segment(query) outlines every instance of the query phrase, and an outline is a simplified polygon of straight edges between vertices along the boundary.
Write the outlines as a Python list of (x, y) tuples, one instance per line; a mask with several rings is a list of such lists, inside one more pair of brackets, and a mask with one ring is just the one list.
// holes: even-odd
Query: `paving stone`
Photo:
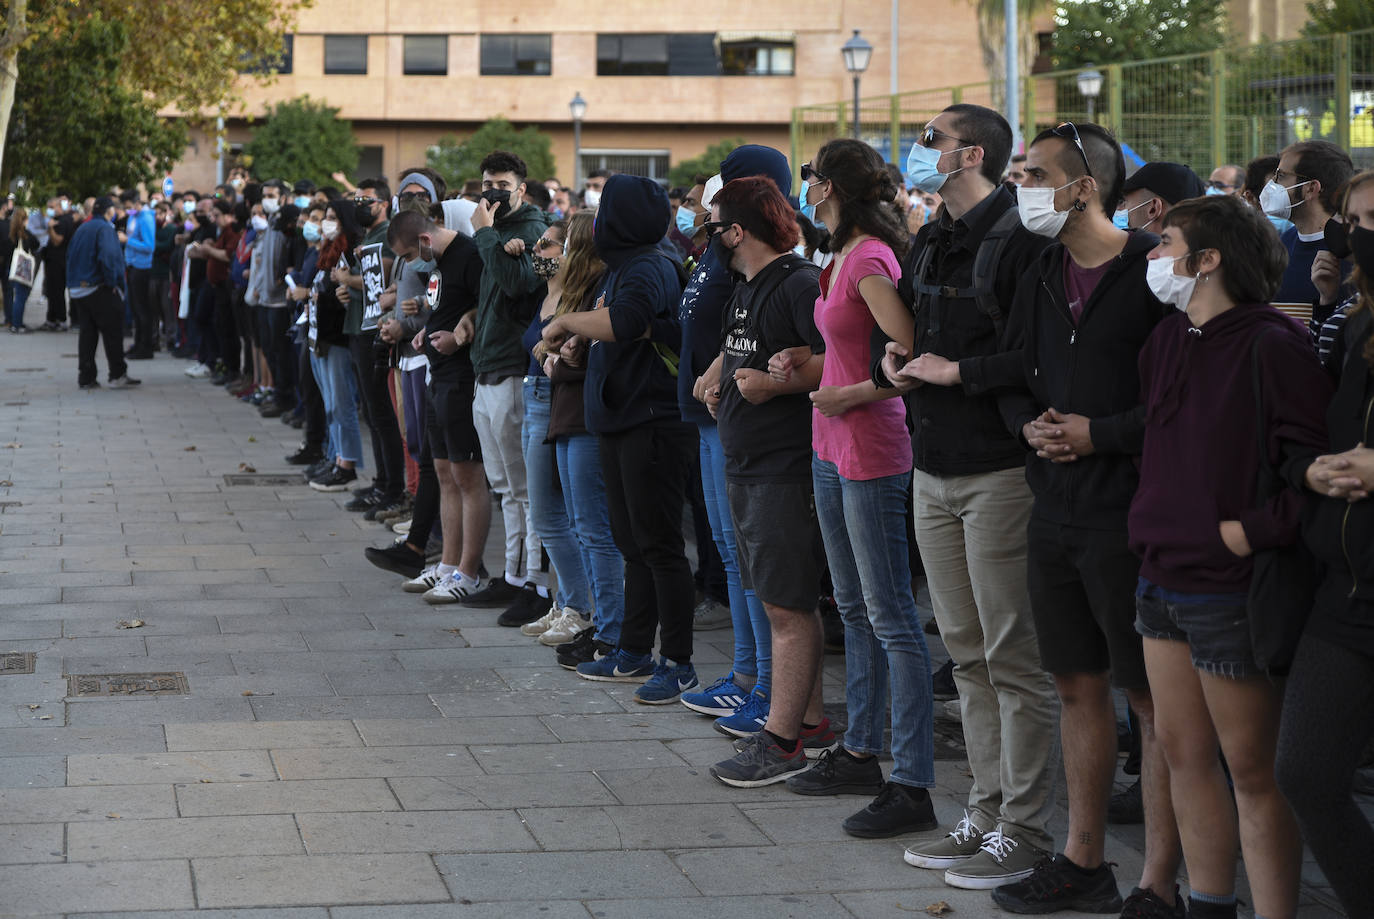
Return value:
[(329, 748), (274, 750), (271, 756), (281, 779), (315, 779), (416, 776), (481, 775), (481, 770), (465, 746), (402, 746), (404, 747)]
[[(72, 701), (67, 704), (68, 723), (73, 726), (92, 725), (123, 725), (146, 724), (162, 725), (171, 722), (252, 721), (255, 716), (246, 699), (218, 698), (158, 697), (154, 698), (100, 698), (87, 701)], [(199, 678), (194, 688), (199, 693)]]
[(691, 850), (674, 853), (674, 862), (701, 892), (710, 896), (731, 894), (739, 890), (785, 894), (803, 890), (862, 891), (900, 887), (927, 887), (942, 893), (946, 887), (941, 873), (913, 869), (902, 860), (902, 844), (889, 840), (850, 840), (845, 842), (832, 842), (778, 846)]
[[(634, 898), (692, 896), (698, 893), (690, 882), (674, 869), (663, 852), (607, 852), (451, 855), (433, 859), (456, 899), (475, 901), (575, 897), (581, 900), (614, 897)], [(520, 884), (511, 884), (511, 878), (520, 878)]]
[(572, 800), (588, 806), (615, 803), (616, 799), (593, 773), (570, 773), (559, 776), (557, 783), (531, 782), (527, 775), (474, 775), (388, 778), (387, 782), (405, 810), (461, 810), (528, 807), (561, 806)]
[(264, 614), (222, 614), (217, 617), (220, 629), (225, 634), (241, 633), (320, 632), (328, 630), (371, 629), (373, 625), (364, 614), (356, 613), (285, 614), (280, 610)]
[(288, 815), (203, 817), (182, 817), (165, 819), (108, 821), (104, 823), (72, 823), (67, 830), (68, 858), (82, 861), (181, 858), (239, 855), (249, 852), (259, 855), (282, 855), (305, 854), (295, 821)]
[(382, 631), (370, 627), (365, 630), (339, 630), (306, 632), (303, 636), (311, 651), (363, 651), (449, 647), (460, 648), (468, 647), (464, 638), (452, 632), (436, 629), (409, 628)]
[(291, 632), (243, 633), (159, 637), (149, 634), (146, 638), (149, 655), (162, 656), (195, 655), (207, 653), (218, 654), (232, 654), (240, 652), (267, 651), (309, 651), (308, 647), (300, 636)]
[(288, 697), (278, 698), (254, 697), (249, 700), (258, 718), (273, 721), (333, 719), (390, 718), (415, 719), (437, 719), (443, 716), (427, 695), (393, 695), (338, 697)]
[(192, 751), (268, 749), (307, 747), (362, 746), (362, 741), (352, 723), (347, 721), (330, 721), (309, 723), (289, 722), (259, 722), (248, 724), (167, 724), (165, 729), (168, 750), (185, 752)]
[[(272, 672), (266, 673), (211, 677), (199, 676), (195, 682), (194, 693), (199, 698), (229, 697), (244, 700), (252, 696), (289, 696), (296, 695), (315, 696), (331, 687), (322, 684), (318, 675)], [(193, 721), (205, 719), (166, 719), (170, 721)], [(253, 718), (251, 708), (244, 701), (245, 707), (249, 713), (248, 718)]]
[[(64, 861), (64, 827), (62, 823), (0, 825), (0, 865), (25, 864)], [(71, 824), (75, 826), (84, 824)]]
[(68, 786), (154, 784), (198, 782), (274, 781), (277, 777), (269, 756), (264, 750), (218, 752), (75, 755), (68, 757)]
[[(704, 768), (685, 766), (656, 766), (652, 768), (639, 768), (631, 765), (627, 768), (597, 768), (597, 776), (622, 804), (657, 804), (723, 803), (740, 804), (763, 801), (792, 801), (797, 797), (780, 785), (749, 789), (729, 787), (713, 779)], [(729, 745), (722, 744), (721, 760), (731, 753)]]
[(376, 652), (247, 652), (233, 654), (233, 661), (239, 673), (278, 671), (321, 673), (339, 671), (379, 672), (401, 670), (401, 665), (395, 656), (395, 652), (380, 651)]
[[(869, 802), (867, 798), (851, 795), (809, 798), (790, 794), (788, 799), (772, 802), (741, 803), (739, 807), (745, 817), (776, 843), (780, 845), (830, 840), (841, 842), (852, 838), (842, 830), (842, 822)], [(903, 840), (905, 845), (920, 837), (914, 836)], [(943, 830), (930, 834), (937, 837), (943, 834)]]
[[(405, 919), (589, 919), (588, 909), (579, 902), (571, 900), (539, 900), (523, 902), (485, 902), (478, 904), (449, 903), (445, 904), (412, 904), (405, 907)], [(332, 907), (329, 914), (335, 919), (396, 919), (396, 913), (392, 907), (350, 907)]]
[(300, 583), (286, 584), (271, 582), (267, 583), (223, 583), (205, 585), (204, 595), (213, 600), (234, 601), (254, 599), (284, 599), (296, 597), (308, 597), (312, 598), (324, 596), (337, 597), (346, 596), (346, 592), (342, 585), (335, 583)]
[(496, 691), (477, 694), (499, 699), (500, 692), (506, 690), (507, 684), (491, 669), (459, 669), (447, 671), (409, 671), (389, 670), (384, 672), (348, 670), (327, 672), (328, 681), (340, 695), (367, 695), (419, 693), (432, 694), (473, 690)]
[[(145, 639), (158, 636), (203, 635), (215, 634), (220, 631), (215, 618), (211, 616), (165, 615), (144, 619), (145, 625), (138, 630), (138, 634)], [(114, 616), (97, 620), (70, 618), (62, 623), (63, 637), (74, 638), (105, 637), (122, 634), (123, 630), (119, 630), (117, 624), (120, 619), (126, 619), (130, 616)]]
[(468, 718), (445, 718), (439, 721), (386, 719), (360, 719), (355, 723), (365, 743), (370, 746), (392, 746), (442, 744), (471, 744), (490, 745), (507, 743), (534, 744), (553, 743), (556, 739), (537, 717), (530, 716), (512, 716), (501, 718), (472, 717)]
[(263, 906), (285, 906), (340, 903), (363, 904), (392, 904), (446, 901), (451, 899), (431, 859), (423, 855), (325, 855), (264, 857), (198, 858), (191, 860), (200, 908)]
[(649, 769), (682, 765), (682, 761), (659, 741), (632, 741), (477, 746), (472, 752), (485, 771), (494, 774), (532, 774), (556, 772), (576, 772), (616, 768)]
[(399, 810), (398, 803), (384, 781), (377, 779), (325, 780), (258, 782), (239, 784), (207, 784), (179, 785), (175, 787), (177, 805), (182, 816), (213, 816), (326, 812)]
[(54, 729), (34, 730), (30, 728), (0, 728), (0, 749), (9, 754), (56, 754), (106, 752), (139, 752), (165, 749), (163, 730), (156, 725), (119, 727), (95, 726), (66, 727)]
[(43, 787), (63, 787), (66, 783), (66, 757), (62, 755), (19, 755), (0, 757), (0, 787), (30, 788)]
[(159, 911), (155, 913), (141, 912), (134, 913), (122, 912), (81, 913), (80, 919), (329, 919), (329, 911), (323, 907), (300, 907), (280, 909), (233, 909), (209, 910)]
[(636, 712), (609, 714), (561, 714), (545, 715), (541, 719), (562, 742), (631, 740), (642, 739), (673, 740), (686, 737), (714, 739), (719, 750), (721, 736), (714, 731), (711, 721), (694, 717), (683, 710), (673, 712), (673, 717), (656, 717)]
[(588, 851), (600, 849), (623, 850), (646, 850), (662, 848), (669, 839), (673, 848), (769, 845), (772, 841), (748, 821), (733, 804), (690, 804), (599, 807), (529, 807), (520, 809), (520, 814), (544, 850)]
[(136, 910), (156, 910), (190, 908), (196, 905), (186, 860), (150, 860), (137, 862), (109, 862), (26, 865), (0, 867), (0, 888), (10, 903), (23, 904), (24, 913), (84, 913), (95, 909)]
[(171, 657), (105, 656), (97, 657), (75, 656), (64, 656), (62, 662), (65, 672), (77, 674), (112, 673), (132, 673), (178, 671), (183, 672), (191, 679), (191, 684), (194, 689), (194, 677), (201, 675), (220, 676), (234, 674), (233, 665), (228, 655), (218, 654), (201, 654)]
[[(949, 906), (951, 916), (1003, 915), (1001, 911), (992, 904), (989, 892), (956, 889), (941, 883), (933, 889), (922, 886), (860, 892), (836, 892), (834, 898), (854, 915), (861, 917), (905, 917), (927, 914), (927, 908), (942, 901)], [(939, 876), (939, 872), (925, 872), (915, 868), (916, 873)]]
[[(817, 917), (842, 917), (847, 914), (836, 898), (827, 894), (799, 894), (771, 896), (701, 897), (595, 900), (586, 902), (587, 909), (595, 919), (640, 919), (646, 915), (690, 916), (694, 919), (757, 919), (763, 915), (773, 919), (813, 919)], [(882, 913), (858, 913), (859, 916), (872, 917), (887, 915)]]
[(336, 853), (457, 853), (531, 851), (540, 848), (514, 810), (485, 810), (478, 811), (437, 812), (300, 814), (297, 818), (301, 836), (310, 854)]
[(406, 670), (423, 670), (465, 668), (538, 667), (548, 668), (554, 665), (551, 650), (535, 642), (527, 642), (524, 646), (421, 650), (398, 650), (393, 653)]
[[(478, 712), (487, 717), (515, 717), (532, 715), (618, 713), (623, 711), (617, 702), (604, 692), (587, 684), (585, 688), (581, 686), (549, 692), (466, 692), (430, 693), (433, 700), (447, 718), (469, 717), (469, 713)], [(552, 728), (547, 719), (544, 723)]]
[(171, 786), (137, 785), (106, 785), (95, 787), (24, 788), (0, 788), (0, 812), (8, 823), (70, 822), (92, 820), (142, 819), (175, 816), (177, 812)]

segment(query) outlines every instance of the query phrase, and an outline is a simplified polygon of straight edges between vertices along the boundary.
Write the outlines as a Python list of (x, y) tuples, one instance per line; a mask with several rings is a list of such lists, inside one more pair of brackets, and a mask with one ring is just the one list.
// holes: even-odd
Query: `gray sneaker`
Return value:
[(1000, 823), (997, 828), (982, 837), (982, 843), (977, 853), (962, 863), (946, 870), (944, 878), (948, 885), (963, 889), (988, 890), (1028, 878), (1042, 859), (1049, 857), (1050, 853), (1005, 833)]
[(710, 774), (722, 783), (735, 787), (750, 788), (764, 786), (780, 782), (807, 768), (807, 759), (804, 748), (800, 743), (792, 754), (785, 753), (765, 734), (761, 732), (750, 737), (745, 747), (733, 757), (710, 767)]
[(693, 617), (693, 630), (698, 631), (714, 630), (724, 628), (732, 624), (730, 608), (708, 597), (695, 606)]
[(963, 863), (979, 852), (983, 841), (983, 833), (966, 810), (962, 819), (950, 833), (936, 840), (914, 844), (906, 849), (903, 860), (912, 866), (930, 869), (946, 869)]

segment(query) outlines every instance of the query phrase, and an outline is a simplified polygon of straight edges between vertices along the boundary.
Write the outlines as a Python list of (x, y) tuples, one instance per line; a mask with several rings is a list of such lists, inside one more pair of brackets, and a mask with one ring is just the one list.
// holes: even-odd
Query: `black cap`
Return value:
[(316, 185), (311, 181), (307, 179), (303, 179), (294, 183), (293, 190), (295, 194), (313, 195), (316, 190)]
[(108, 209), (117, 207), (117, 202), (111, 196), (102, 196), (97, 198), (94, 204), (93, 214), (103, 216)]
[(1126, 179), (1122, 191), (1123, 195), (1139, 189), (1149, 190), (1172, 206), (1185, 199), (1203, 196), (1206, 188), (1194, 171), (1184, 165), (1168, 162), (1152, 162), (1144, 165)]

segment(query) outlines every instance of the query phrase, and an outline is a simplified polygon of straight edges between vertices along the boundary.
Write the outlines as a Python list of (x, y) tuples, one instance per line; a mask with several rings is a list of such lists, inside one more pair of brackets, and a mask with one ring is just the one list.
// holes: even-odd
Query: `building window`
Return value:
[(549, 75), (551, 71), (551, 36), (547, 34), (485, 34), (481, 36), (480, 55), (480, 75)]
[(293, 43), (294, 35), (287, 34), (282, 37), (282, 53), (276, 57), (269, 55), (256, 61), (247, 60), (246, 55), (242, 57), (239, 69), (241, 73), (256, 74), (276, 73), (281, 74), (291, 74), (293, 61)]
[(594, 149), (581, 151), (581, 169), (579, 174), (585, 176), (596, 170), (608, 169), (616, 173), (647, 177), (666, 186), (671, 151), (663, 150), (632, 150)]
[(597, 75), (668, 75), (668, 36), (664, 34), (600, 34), (597, 38)]
[(718, 39), (722, 74), (751, 76), (758, 75), (795, 75), (795, 36), (784, 33), (719, 33)]
[(447, 75), (447, 61), (448, 39), (447, 35), (409, 35), (404, 37), (403, 64), (403, 74), (408, 75)]
[(385, 174), (383, 168), (383, 147), (378, 145), (358, 145), (359, 161), (355, 175), (364, 177), (381, 176)]
[(368, 39), (366, 35), (350, 35), (328, 34), (324, 37), (324, 74), (363, 75), (367, 74), (367, 51)]

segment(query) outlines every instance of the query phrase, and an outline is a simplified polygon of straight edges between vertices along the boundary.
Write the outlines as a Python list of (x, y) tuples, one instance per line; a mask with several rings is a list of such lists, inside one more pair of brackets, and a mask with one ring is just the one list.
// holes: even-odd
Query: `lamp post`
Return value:
[(574, 166), (574, 179), (573, 188), (575, 192), (580, 192), (581, 186), (581, 125), (587, 109), (587, 103), (581, 96), (578, 91), (568, 105), (573, 122)]
[(1101, 91), (1104, 77), (1100, 72), (1094, 69), (1079, 72), (1076, 79), (1078, 91), (1086, 100), (1087, 121), (1091, 122), (1094, 118), (1094, 107), (1095, 101)]
[(855, 29), (852, 36), (841, 48), (846, 69), (853, 75), (853, 137), (858, 140), (860, 133), (860, 79), (869, 64), (873, 49), (871, 44), (860, 36), (859, 30)]

